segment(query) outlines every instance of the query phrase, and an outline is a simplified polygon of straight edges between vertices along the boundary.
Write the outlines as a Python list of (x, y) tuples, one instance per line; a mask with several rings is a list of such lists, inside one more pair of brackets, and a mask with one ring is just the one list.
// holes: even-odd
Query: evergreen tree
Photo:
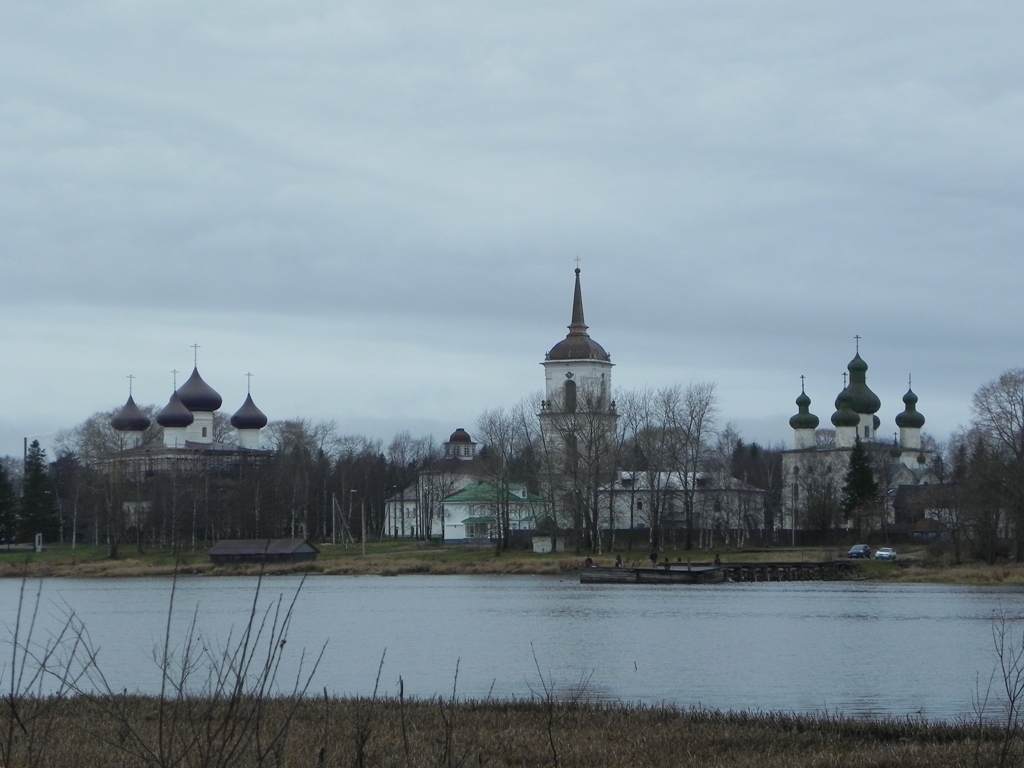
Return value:
[(21, 503), (20, 538), (24, 541), (32, 541), (37, 533), (41, 533), (45, 541), (55, 541), (58, 535), (59, 529), (55, 500), (48, 472), (45, 450), (41, 448), (38, 440), (34, 440), (29, 446), (25, 464)]
[(5, 543), (13, 541), (16, 535), (18, 501), (4, 462), (0, 460), (0, 543)]
[(849, 465), (845, 478), (841, 501), (843, 514), (847, 520), (859, 517), (860, 513), (867, 511), (874, 507), (877, 503), (879, 495), (879, 487), (874, 475), (869, 456), (861, 441), (858, 438), (851, 452)]

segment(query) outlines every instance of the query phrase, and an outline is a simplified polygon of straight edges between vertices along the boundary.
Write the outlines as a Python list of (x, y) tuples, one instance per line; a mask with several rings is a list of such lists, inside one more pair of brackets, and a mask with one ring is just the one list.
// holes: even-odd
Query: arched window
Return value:
[(577, 409), (577, 387), (574, 381), (570, 379), (565, 382), (563, 387), (564, 403), (564, 410), (569, 413), (574, 413)]

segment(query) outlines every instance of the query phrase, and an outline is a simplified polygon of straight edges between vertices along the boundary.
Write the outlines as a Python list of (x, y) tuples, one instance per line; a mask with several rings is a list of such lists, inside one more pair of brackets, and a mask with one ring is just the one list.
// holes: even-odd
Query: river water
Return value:
[[(987, 683), (997, 660), (992, 639), (995, 617), (1024, 618), (1024, 589), (830, 582), (735, 584), (700, 586), (580, 585), (574, 577), (484, 576), (314, 577), (307, 579), (298, 595), (279, 681), (285, 689), (294, 678), (302, 651), (315, 655), (326, 642), (326, 651), (311, 690), (370, 695), (380, 670), (379, 694), (396, 695), (400, 675), (406, 695), (424, 697), (455, 692), (461, 697), (528, 697), (542, 689), (542, 680), (566, 693), (583, 684), (587, 698), (714, 708), (950, 720), (973, 715), (972, 697)], [(26, 608), (42, 587), (35, 639), (40, 642), (60, 630), (70, 610), (83, 622), (110, 688), (153, 693), (161, 685), (153, 650), (163, 642), (172, 587), (171, 579), (146, 578), (109, 580), (57, 579), (26, 583)], [(179, 577), (171, 626), (172, 646), (182, 647), (189, 619), (195, 614), (200, 630), (216, 647), (245, 626), (258, 582), (251, 578)], [(0, 599), (2, 686), (9, 686), (10, 640), (21, 582), (1, 580)], [(265, 577), (259, 601), (262, 610), (280, 597), (290, 601), (299, 586), (299, 577)], [(1019, 644), (1024, 620), (1010, 630)]]

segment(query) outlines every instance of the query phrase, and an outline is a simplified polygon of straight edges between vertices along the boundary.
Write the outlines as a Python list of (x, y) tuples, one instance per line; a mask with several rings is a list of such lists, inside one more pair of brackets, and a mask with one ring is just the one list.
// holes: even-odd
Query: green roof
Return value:
[[(500, 502), (500, 493), (496, 486), (486, 483), (474, 483), (461, 490), (443, 499), (441, 503), (446, 504), (493, 504)], [(526, 499), (519, 495), (524, 489), (523, 484), (510, 484), (507, 494), (507, 502), (511, 504), (540, 504), (544, 502), (543, 497), (526, 492)]]

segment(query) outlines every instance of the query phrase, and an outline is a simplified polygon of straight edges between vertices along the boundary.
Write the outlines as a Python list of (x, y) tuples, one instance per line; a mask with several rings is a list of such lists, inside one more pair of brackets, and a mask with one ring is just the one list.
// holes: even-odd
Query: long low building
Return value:
[(248, 563), (293, 563), (312, 562), (320, 551), (307, 541), (302, 539), (224, 539), (216, 543), (209, 551), (210, 560), (215, 564), (220, 565)]

